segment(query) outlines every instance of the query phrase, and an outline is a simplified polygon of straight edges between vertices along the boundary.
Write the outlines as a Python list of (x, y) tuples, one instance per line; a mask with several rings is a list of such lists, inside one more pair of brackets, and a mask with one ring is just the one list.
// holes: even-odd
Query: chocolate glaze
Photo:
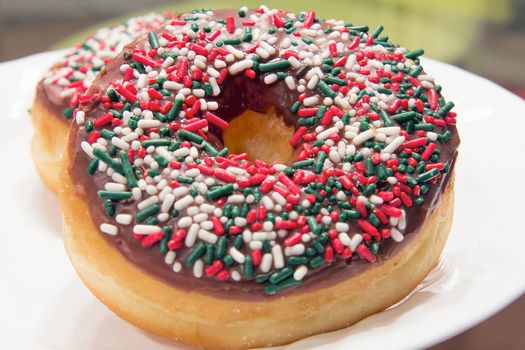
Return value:
[[(198, 279), (193, 276), (191, 269), (184, 268), (178, 273), (173, 272), (170, 265), (164, 264), (164, 255), (160, 253), (157, 246), (145, 249), (132, 234), (132, 225), (126, 226), (119, 225), (119, 233), (116, 237), (97, 232), (91, 234), (99, 234), (131, 263), (149, 275), (177, 288), (207, 294), (221, 298), (258, 300), (272, 297), (264, 293), (263, 286), (252, 281), (230, 282), (221, 282), (206, 278)], [(296, 126), (296, 118), (290, 111), (290, 107), (297, 97), (297, 91), (291, 92), (281, 83), (269, 86), (263, 83), (261, 75), (251, 81), (242, 75), (226, 77), (220, 96), (216, 100), (221, 108), (215, 114), (229, 121), (248, 109), (263, 113), (273, 106), (287, 124)], [(407, 227), (403, 232), (405, 239), (400, 243), (396, 243), (391, 239), (382, 241), (376, 264), (380, 264), (394, 256), (417, 235), (426, 218), (432, 213), (446, 188), (453, 173), (459, 140), (458, 132), (454, 126), (448, 126), (453, 135), (448, 142), (440, 145), (441, 154), (439, 161), (449, 163), (450, 171), (435, 184), (431, 186), (422, 205), (406, 209), (407, 219)], [(87, 139), (87, 132), (73, 123), (70, 133), (68, 149), (70, 157), (69, 172), (78, 192), (89, 205), (89, 213), (96, 228), (108, 219), (102, 208), (103, 200), (98, 197), (97, 192), (109, 179), (105, 173), (98, 172), (93, 176), (89, 176), (86, 171), (90, 159), (80, 149), (80, 143)], [(311, 270), (309, 274), (300, 285), (280, 291), (279, 296), (301, 293), (327, 287), (352, 277), (375, 266), (365, 261), (353, 258), (347, 261), (338, 260), (330, 265)], [(105, 91), (110, 82), (120, 76), (119, 67), (125, 61), (120, 54), (116, 59), (109, 63), (92, 86), (89, 93)], [(119, 204), (116, 214), (130, 213), (136, 210), (132, 204)], [(222, 136), (218, 130), (210, 128), (210, 138), (215, 140), (214, 144), (221, 145)], [(132, 47), (144, 48), (147, 39), (143, 38), (129, 45), (128, 49)], [(232, 10), (215, 11), (216, 18), (224, 18), (235, 11)], [(183, 261), (189, 250), (184, 248), (177, 252), (177, 258)], [(90, 110), (90, 119), (102, 115), (102, 109)], [(165, 224), (173, 225), (173, 218)]]
[(57, 85), (48, 85), (44, 83), (43, 79), (39, 81), (37, 86), (35, 98), (46, 108), (53, 118), (57, 119), (62, 123), (69, 125), (71, 123), (71, 119), (68, 119), (63, 116), (63, 111), (68, 108), (68, 99), (61, 97), (60, 92), (64, 89)]

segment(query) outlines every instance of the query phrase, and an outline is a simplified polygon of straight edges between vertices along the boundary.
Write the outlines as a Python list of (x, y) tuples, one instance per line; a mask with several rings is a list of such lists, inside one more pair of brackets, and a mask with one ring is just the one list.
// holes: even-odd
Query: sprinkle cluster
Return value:
[[(223, 281), (251, 281), (261, 284), (267, 295), (297, 285), (315, 271), (341, 260), (351, 264), (353, 260), (377, 261), (384, 241), (402, 242), (406, 233), (408, 208), (422, 204), (431, 185), (448, 172), (451, 159), (442, 160), (440, 146), (452, 137), (450, 126), (456, 123), (453, 103), (444, 101), (432, 77), (424, 73), (419, 61), (422, 50), (409, 51), (391, 43), (380, 26), (374, 30), (334, 20), (323, 21), (312, 12), (292, 14), (262, 6), (254, 12), (242, 7), (238, 12), (199, 10), (171, 20), (125, 52), (119, 75), (103, 88), (103, 94), (89, 93), (80, 98), (85, 105), (75, 111), (75, 118), (84, 136), (80, 146), (90, 160), (88, 174), (108, 178), (103, 188), (97, 188), (107, 217), (100, 230), (109, 235), (133, 234), (144, 248), (157, 247), (175, 273), (190, 268), (195, 277)], [(297, 128), (289, 143), (299, 150), (297, 158), (289, 165), (248, 160), (247, 154), (228, 154), (227, 148), (217, 149), (208, 141), (209, 129), (224, 130), (229, 124), (220, 117), (221, 107), (214, 98), (220, 95), (225, 81), (235, 75), (244, 75), (245, 79), (262, 79), (271, 90), (273, 84), (282, 84), (299, 97), (289, 108), (297, 118)], [(122, 211), (123, 204), (134, 206), (134, 212)]]
[(66, 106), (62, 115), (69, 120), (73, 115), (74, 110), (79, 104), (81, 98), (102, 68), (122, 50), (123, 46), (129, 43), (141, 35), (153, 29), (165, 21), (167, 17), (156, 13), (151, 13), (147, 15), (131, 18), (126, 22), (111, 28), (101, 28), (84, 42), (79, 44), (68, 52), (45, 73), (43, 83), (47, 86), (52, 86), (58, 89), (57, 93)]

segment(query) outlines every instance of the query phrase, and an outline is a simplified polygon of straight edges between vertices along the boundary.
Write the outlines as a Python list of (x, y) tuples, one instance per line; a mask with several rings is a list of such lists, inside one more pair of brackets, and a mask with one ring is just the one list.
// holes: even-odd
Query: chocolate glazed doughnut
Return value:
[(74, 109), (78, 106), (81, 98), (104, 65), (122, 50), (123, 46), (129, 43), (142, 34), (161, 24), (168, 17), (158, 14), (152, 13), (144, 16), (130, 18), (127, 22), (111, 28), (101, 28), (84, 42), (78, 45), (67, 53), (49, 69), (38, 83), (31, 111), (32, 119), (35, 129), (31, 147), (32, 156), (40, 176), (48, 188), (56, 193), (58, 189), (58, 182), (61, 159), (66, 148), (67, 132), (71, 123)]
[(314, 11), (297, 14), (262, 7), (256, 10), (200, 10), (179, 16), (131, 44), (102, 71), (75, 111), (62, 173), (60, 195), (64, 219), (64, 244), (81, 279), (102, 302), (124, 319), (144, 329), (201, 348), (236, 349), (284, 344), (311, 335), (348, 326), (403, 299), (436, 264), (449, 231), (453, 209), (453, 169), (459, 143), (453, 102), (446, 102), (433, 78), (424, 71), (418, 59), (423, 50), (408, 51), (382, 36), (382, 26), (374, 29), (316, 17)]

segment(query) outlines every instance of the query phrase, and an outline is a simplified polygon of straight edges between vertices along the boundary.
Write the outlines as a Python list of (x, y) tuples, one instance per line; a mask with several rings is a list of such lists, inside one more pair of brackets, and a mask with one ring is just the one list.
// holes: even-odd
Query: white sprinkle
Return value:
[(308, 268), (304, 265), (300, 265), (295, 271), (293, 275), (293, 278), (298, 281), (302, 280), (307, 273), (308, 272)]
[(349, 225), (347, 223), (341, 222), (337, 222), (335, 225), (336, 230), (339, 232), (348, 232), (349, 230)]
[(198, 224), (192, 224), (189, 228), (187, 234), (185, 238), (185, 246), (189, 248), (193, 247), (194, 246), (199, 233), (200, 227)]
[(75, 115), (76, 122), (79, 126), (80, 125), (84, 124), (85, 120), (85, 113), (86, 112), (78, 110)]
[(391, 228), (390, 232), (392, 239), (393, 239), (397, 242), (399, 242), (403, 241), (404, 237), (396, 228)]
[(81, 143), (81, 147), (85, 154), (86, 153), (90, 158), (94, 158), (93, 153), (93, 149), (91, 145), (88, 142), (84, 141), (82, 142)]
[(181, 263), (179, 262), (175, 262), (172, 267), (173, 271), (177, 273), (181, 271), (182, 267)]
[(158, 202), (159, 200), (158, 196), (154, 195), (149, 197), (143, 201), (142, 201), (137, 204), (138, 209), (141, 210), (149, 206)]
[(276, 192), (271, 192), (271, 195), (272, 197), (275, 201), (276, 202), (282, 206), (286, 205), (287, 203), (287, 201), (280, 193)]
[(199, 239), (211, 244), (215, 244), (217, 242), (218, 238), (218, 236), (206, 230), (202, 229), (201, 228), (198, 232), (198, 237)]
[(296, 244), (290, 247), (285, 247), (285, 255), (288, 256), (300, 255), (304, 254), (305, 250), (305, 248), (304, 244), (298, 243), (300, 244)]
[(404, 210), (403, 209), (401, 217), (399, 217), (398, 227), (400, 230), (404, 230), (406, 227), (406, 215)]
[(109, 182), (104, 185), (104, 186), (107, 191), (116, 192), (126, 191), (126, 186), (123, 184), (111, 182)]
[(147, 119), (142, 119), (138, 121), (138, 127), (144, 129), (152, 128), (156, 128), (161, 126), (161, 124), (160, 120), (154, 120), (156, 119), (151, 120)]
[(204, 265), (204, 261), (203, 263), (202, 259), (198, 259), (195, 263), (193, 267), (193, 273), (196, 278), (201, 278), (203, 275)]
[(277, 74), (273, 73), (270, 74), (264, 77), (264, 82), (268, 85), (272, 84), (278, 80), (278, 78)]
[(334, 134), (338, 134), (339, 133), (339, 129), (338, 128), (334, 126), (323, 131), (316, 136), (317, 140), (324, 140)]
[(177, 224), (179, 228), (188, 228), (193, 222), (192, 218), (188, 216), (185, 216), (180, 219), (179, 218), (178, 224)]
[(190, 195), (186, 195), (186, 196), (180, 199), (175, 203), (174, 208), (179, 211), (187, 207), (193, 203), (194, 202), (194, 198)]
[(199, 210), (197, 207), (197, 211), (199, 213), (193, 216), (193, 221), (197, 223), (199, 223), (207, 220), (208, 218), (208, 214), (204, 213), (202, 213), (198, 211)]
[(242, 277), (240, 273), (238, 271), (234, 270), (231, 272), (231, 276), (232, 280), (236, 281), (240, 281)]
[(231, 247), (229, 250), (229, 254), (231, 255), (234, 260), (240, 264), (244, 263), (245, 259), (245, 256), (234, 247)]
[(116, 217), (116, 222), (122, 225), (127, 225), (131, 224), (132, 220), (132, 216), (128, 214), (118, 214)]
[(374, 137), (375, 133), (375, 130), (373, 129), (369, 129), (359, 134), (355, 137), (353, 138), (352, 142), (354, 145), (358, 145)]
[(311, 106), (316, 105), (319, 101), (319, 97), (315, 95), (304, 99), (303, 102), (304, 106), (310, 107)]
[(228, 70), (230, 74), (235, 75), (242, 72), (247, 69), (251, 68), (253, 65), (253, 60), (249, 59), (246, 59), (235, 63), (230, 66)]
[(351, 242), (350, 247), (351, 251), (356, 251), (357, 247), (362, 241), (362, 235), (358, 234), (354, 234), (352, 238), (351, 237)]
[(158, 226), (154, 225), (142, 225), (138, 224), (140, 225), (135, 225), (133, 228), (133, 232), (137, 234), (143, 235), (147, 235), (159, 232), (162, 229)]
[(272, 254), (274, 262), (274, 267), (277, 269), (284, 267), (284, 261), (282, 249), (280, 245), (277, 244), (272, 247)]
[(164, 258), (165, 263), (169, 265), (173, 264), (174, 261), (176, 257), (176, 253), (173, 251), (168, 251)]
[(350, 238), (346, 232), (343, 232), (339, 233), (338, 237), (341, 242), (344, 246), (350, 247), (352, 243), (352, 242)]
[(398, 136), (393, 140), (384, 148), (380, 151), (383, 153), (392, 153), (405, 142), (405, 137), (403, 136)]
[(100, 225), (100, 230), (105, 233), (113, 236), (117, 235), (118, 231), (118, 227), (114, 225), (106, 223), (104, 223)]
[(400, 131), (400, 127), (392, 126), (394, 127), (383, 127), (376, 129), (377, 133), (381, 133), (386, 135), (389, 136), (393, 136), (398, 135)]
[(293, 77), (292, 76), (288, 76), (285, 78), (285, 82), (287, 86), (290, 90), (294, 90), (296, 89), (296, 85)]
[(266, 196), (263, 196), (261, 200), (263, 205), (264, 206), (266, 210), (272, 210), (274, 208), (274, 204), (270, 197)]
[(268, 253), (267, 253), (263, 255), (260, 266), (259, 269), (260, 267), (261, 272), (265, 273), (269, 272), (272, 266), (272, 254)]

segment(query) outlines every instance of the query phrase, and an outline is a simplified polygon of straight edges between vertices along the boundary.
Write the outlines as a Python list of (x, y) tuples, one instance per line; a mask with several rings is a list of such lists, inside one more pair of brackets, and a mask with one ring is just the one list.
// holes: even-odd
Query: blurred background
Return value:
[[(380, 24), (385, 25), (385, 34), (409, 49), (424, 48), (426, 56), (458, 66), (489, 79), (525, 98), (525, 0), (448, 0), (432, 1), (410, 0), (370, 0), (366, 1), (340, 0), (321, 0), (317, 1), (291, 0), (282, 1), (260, 0), (224, 1), (154, 0), (0, 0), (0, 62), (5, 61), (48, 50), (67, 47), (83, 39), (98, 27), (119, 23), (131, 15), (154, 11), (183, 11), (198, 8), (237, 8), (244, 5), (256, 7), (262, 3), (292, 11), (309, 10), (311, 6), (321, 17), (342, 19), (357, 24), (368, 24), (373, 28)], [(525, 296), (506, 309), (478, 326), (432, 348), (433, 350), (456, 349), (525, 349)]]

